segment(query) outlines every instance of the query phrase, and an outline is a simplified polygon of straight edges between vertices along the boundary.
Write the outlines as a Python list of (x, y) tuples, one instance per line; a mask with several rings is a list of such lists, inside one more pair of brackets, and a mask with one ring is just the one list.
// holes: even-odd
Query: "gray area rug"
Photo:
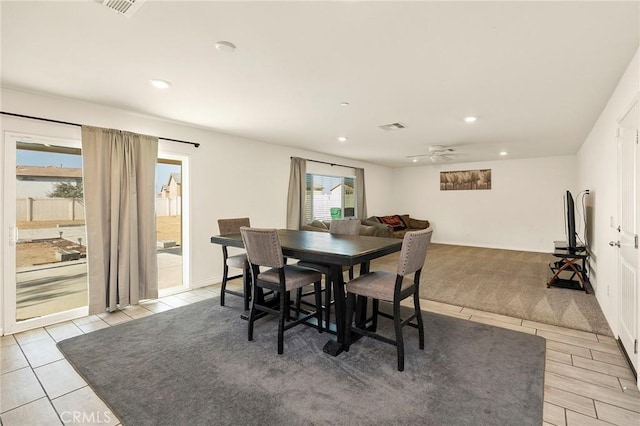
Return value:
[[(508, 250), (438, 244), (431, 244), (421, 279), (420, 298), (511, 316), (518, 318), (612, 336), (611, 331), (594, 294), (587, 294), (582, 291), (552, 287), (547, 289), (546, 284), (551, 276), (549, 272), (549, 262), (555, 259), (550, 254)], [(393, 254), (373, 262), (372, 269), (379, 268), (392, 271), (397, 267), (398, 255)]]
[[(299, 326), (285, 333), (285, 355), (276, 355), (276, 319), (264, 319), (256, 322), (255, 340), (249, 343), (246, 338), (247, 322), (240, 319), (240, 298), (228, 298), (229, 306), (220, 308), (218, 299), (208, 300), (62, 341), (58, 345), (69, 361), (125, 425), (278, 425), (319, 424), (530, 425), (542, 424), (543, 381), (546, 342), (540, 337), (425, 312), (426, 345), (424, 351), (418, 351), (417, 330), (405, 328), (406, 352), (405, 372), (396, 371), (395, 347), (367, 338), (352, 344), (351, 351), (334, 358), (322, 352), (322, 347), (330, 336), (309, 327)], [(381, 319), (381, 329), (391, 331), (389, 320)]]

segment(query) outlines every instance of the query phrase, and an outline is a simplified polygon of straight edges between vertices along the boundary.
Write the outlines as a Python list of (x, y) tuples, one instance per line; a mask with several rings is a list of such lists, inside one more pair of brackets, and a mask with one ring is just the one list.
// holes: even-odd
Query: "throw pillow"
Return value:
[(393, 231), (398, 231), (406, 229), (407, 227), (406, 225), (398, 215), (394, 215), (390, 216), (387, 216), (377, 217), (380, 222), (390, 226), (393, 228)]
[(327, 229), (328, 230), (327, 226), (322, 221), (318, 220), (313, 220), (310, 225), (316, 227), (323, 229)]

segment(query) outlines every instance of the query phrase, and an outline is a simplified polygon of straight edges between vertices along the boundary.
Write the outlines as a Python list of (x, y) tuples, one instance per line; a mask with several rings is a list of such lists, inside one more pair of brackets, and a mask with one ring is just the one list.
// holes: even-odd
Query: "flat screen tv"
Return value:
[(571, 192), (567, 189), (565, 197), (565, 223), (566, 227), (567, 247), (571, 253), (575, 253), (577, 248), (576, 234), (575, 217), (575, 212), (574, 201)]

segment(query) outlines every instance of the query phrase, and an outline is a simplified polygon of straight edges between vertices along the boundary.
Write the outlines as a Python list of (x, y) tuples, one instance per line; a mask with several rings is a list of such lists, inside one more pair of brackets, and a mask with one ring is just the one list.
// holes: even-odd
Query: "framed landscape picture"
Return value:
[(456, 171), (448, 171), (440, 172), (440, 190), (491, 190), (491, 169), (482, 169), (480, 170)]

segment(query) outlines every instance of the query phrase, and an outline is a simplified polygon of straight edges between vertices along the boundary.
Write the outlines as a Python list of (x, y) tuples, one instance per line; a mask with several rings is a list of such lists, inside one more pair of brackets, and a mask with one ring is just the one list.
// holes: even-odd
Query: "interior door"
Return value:
[(619, 246), (618, 269), (620, 296), (620, 330), (619, 337), (636, 371), (638, 371), (638, 307), (639, 303), (638, 280), (638, 254), (637, 209), (638, 185), (637, 186), (639, 107), (637, 98), (635, 103), (619, 122), (618, 141), (619, 174), (618, 193), (618, 234), (618, 242), (613, 244)]

